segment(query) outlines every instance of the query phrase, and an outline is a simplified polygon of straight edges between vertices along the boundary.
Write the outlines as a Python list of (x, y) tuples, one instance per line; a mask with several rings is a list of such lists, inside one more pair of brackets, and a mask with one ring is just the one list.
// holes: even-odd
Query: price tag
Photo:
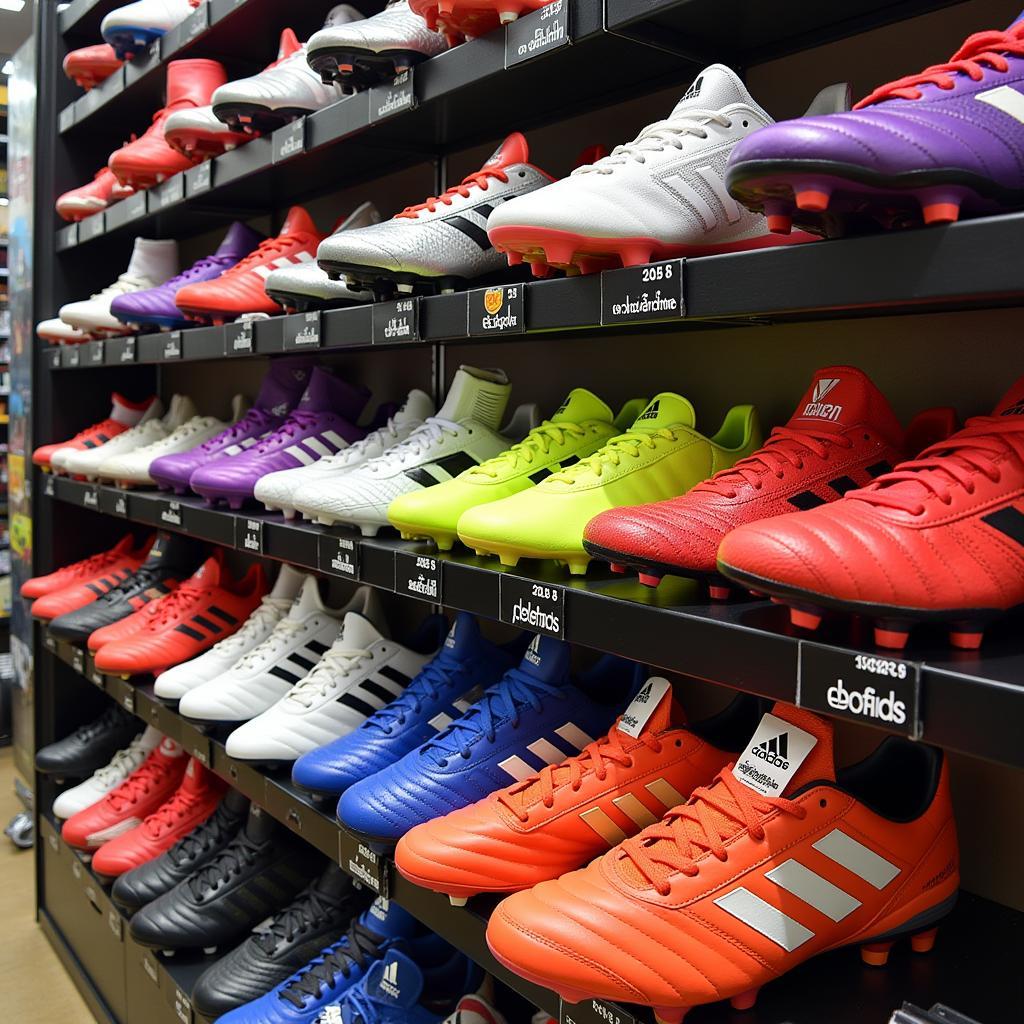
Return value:
[(160, 981), (160, 971), (151, 953), (143, 953), (141, 962), (145, 972), (153, 983), (159, 987)]
[(209, 191), (212, 186), (212, 180), (213, 160), (207, 160), (195, 167), (190, 169), (185, 173), (187, 195), (194, 196)]
[(75, 647), (72, 653), (72, 667), (77, 673), (85, 675), (85, 654), (82, 649)]
[(359, 564), (360, 542), (356, 536), (344, 537), (326, 533), (320, 535), (318, 541), (318, 568), (323, 572), (340, 575), (353, 580), (359, 580)]
[(78, 243), (79, 231), (79, 224), (75, 223), (66, 226), (58, 231), (58, 247), (62, 249), (72, 247)]
[(105, 689), (105, 677), (93, 666), (88, 673), (88, 677), (92, 683), (100, 689)]
[(162, 354), (162, 359), (168, 361), (181, 359), (183, 350), (182, 341), (182, 335), (180, 330), (169, 333), (165, 339)]
[(92, 366), (102, 365), (104, 361), (104, 344), (103, 340), (95, 340), (84, 344), (85, 352), (85, 364)]
[(129, 221), (140, 218), (146, 215), (147, 211), (147, 191), (140, 191), (121, 201), (124, 205), (124, 220)]
[(83, 488), (82, 493), (82, 507), (99, 510), (99, 493), (96, 485), (90, 485)]
[(235, 545), (238, 550), (244, 551), (254, 554), (261, 554), (263, 550), (263, 528), (264, 524), (262, 520), (238, 516), (235, 521)]
[(128, 685), (122, 693), (120, 702), (124, 709), (133, 714), (135, 710), (135, 691)]
[(525, 332), (525, 284), (515, 284), (474, 290), (468, 293), (468, 326), (470, 336), (484, 336), (496, 334), (520, 334)]
[(149, 45), (149, 55), (150, 59), (159, 62), (161, 59), (161, 39), (157, 38)]
[(374, 87), (370, 91), (370, 123), (389, 118), (417, 106), (412, 68), (397, 76), (390, 84)]
[(499, 620), (523, 629), (562, 639), (565, 634), (565, 589), (557, 584), (539, 583), (503, 572), (499, 578)]
[(272, 153), (272, 163), (277, 164), (302, 154), (305, 150), (306, 133), (305, 132), (306, 122), (304, 117), (299, 117), (290, 124), (275, 131), (271, 137)]
[(105, 230), (105, 215), (102, 211), (84, 218), (78, 225), (79, 232), (78, 237), (79, 242), (86, 242), (102, 235)]
[(254, 350), (253, 321), (245, 320), (224, 325), (225, 349), (225, 356), (251, 354)]
[(72, 103), (62, 109), (58, 117), (58, 130), (62, 134), (72, 127), (75, 121), (75, 104)]
[(76, 368), (80, 365), (81, 355), (81, 347), (76, 343), (71, 345), (66, 345), (61, 348), (62, 354), (61, 365), (65, 368)]
[(53, 497), (55, 494), (55, 479), (52, 473), (47, 473), (44, 477), (44, 495), (48, 497)]
[(182, 45), (190, 43), (201, 34), (206, 31), (209, 25), (209, 15), (210, 5), (204, 2), (180, 25), (179, 36)]
[(127, 517), (127, 496), (124, 490), (111, 487), (104, 487), (99, 491), (100, 510), (105, 514)]
[(873, 655), (802, 641), (799, 646), (799, 657), (796, 700), (797, 705), (842, 718), (899, 732), (917, 740), (922, 734), (920, 715), (920, 664), (890, 657)]
[(575, 1004), (560, 1000), (559, 1013), (559, 1024), (637, 1024), (634, 1017), (617, 1006), (596, 999)]
[(161, 507), (159, 516), (160, 522), (166, 525), (180, 527), (182, 524), (182, 508), (179, 501), (169, 500)]
[(601, 272), (601, 324), (608, 325), (663, 321), (685, 317), (684, 261), (678, 259)]
[(342, 869), (364, 884), (375, 893), (387, 899), (389, 892), (389, 881), (386, 858), (382, 856), (347, 832), (341, 832), (339, 844), (340, 856), (340, 865)]
[(183, 172), (172, 176), (152, 191), (156, 209), (162, 210), (184, 200), (185, 196), (185, 177)]
[(189, 740), (185, 745), (188, 753), (206, 767), (209, 767), (211, 762), (211, 747), (209, 738), (201, 735), (196, 735)]
[(126, 518), (128, 517), (128, 499), (125, 493), (119, 492), (115, 494), (113, 504), (113, 514)]
[(44, 350), (45, 357), (48, 368), (52, 370), (61, 368), (62, 364), (62, 350), (64, 346), (58, 346), (54, 345)]
[(421, 555), (398, 551), (395, 555), (395, 592), (439, 604), (442, 602), (442, 560), (432, 555)]
[(288, 350), (301, 350), (320, 347), (321, 343), (321, 317), (320, 310), (287, 316), (283, 324), (283, 349)]
[(505, 68), (523, 63), (550, 51), (570, 43), (569, 20), (569, 0), (555, 0), (544, 8), (511, 22), (506, 26), (505, 47)]
[(115, 937), (119, 940), (122, 938), (122, 919), (119, 913), (115, 909), (108, 911), (108, 925)]
[(115, 364), (135, 363), (136, 353), (135, 337), (110, 340), (104, 356), (109, 361), (112, 357)]
[(182, 1024), (193, 1024), (193, 1010), (189, 998), (181, 989), (176, 987), (174, 998), (174, 1013)]
[(419, 297), (410, 297), (387, 302), (375, 303), (372, 308), (372, 331), (371, 336), (373, 344), (383, 344), (419, 341)]

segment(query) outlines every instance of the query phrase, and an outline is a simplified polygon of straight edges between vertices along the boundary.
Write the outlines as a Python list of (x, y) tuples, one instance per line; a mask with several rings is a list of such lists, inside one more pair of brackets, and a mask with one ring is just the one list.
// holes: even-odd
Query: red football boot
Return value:
[(266, 294), (265, 281), (270, 272), (283, 267), (314, 262), (319, 243), (324, 238), (304, 208), (293, 205), (278, 236), (264, 241), (248, 256), (215, 280), (187, 285), (177, 292), (175, 303), (184, 314), (192, 319), (221, 325), (247, 313), (264, 313), (276, 316), (282, 308)]
[(913, 623), (931, 621), (947, 624), (954, 647), (978, 648), (987, 622), (1024, 603), (1024, 381), (1021, 377), (990, 415), (971, 419), (962, 430), (861, 489), (848, 492), (839, 502), (799, 514), (747, 525), (726, 536), (718, 552), (718, 569), (729, 578), (788, 603), (794, 624), (814, 629), (826, 608), (863, 615), (875, 623), (875, 642), (882, 647), (903, 648)]
[(63, 72), (79, 86), (87, 91), (108, 78), (120, 68), (123, 62), (117, 55), (113, 47), (106, 43), (92, 45), (73, 50), (66, 55), (63, 61)]
[(424, 18), (430, 29), (443, 32), (454, 45), (464, 38), (477, 38), (549, 4), (553, 0), (410, 0), (410, 10)]
[(227, 81), (226, 71), (219, 62), (207, 59), (174, 60), (167, 66), (167, 104), (154, 115), (151, 125), (143, 135), (111, 154), (108, 164), (119, 182), (140, 189), (149, 188), (171, 176), (193, 166), (193, 161), (168, 145), (164, 135), (165, 124), (169, 116), (175, 112), (209, 105), (214, 90)]
[(187, 758), (182, 746), (165, 737), (135, 772), (98, 802), (74, 815), (65, 822), (61, 831), (62, 838), (72, 847), (84, 850), (93, 850), (138, 826), (142, 821), (170, 799), (180, 784), (186, 768)]
[(234, 632), (257, 606), (267, 590), (267, 582), (261, 565), (253, 565), (240, 581), (230, 580), (221, 560), (211, 556), (196, 572), (149, 612), (143, 625), (127, 638), (103, 644), (96, 654), (95, 663), (98, 671), (126, 675), (158, 672), (197, 656), (218, 641)]
[(137, 424), (156, 397), (151, 396), (142, 402), (132, 402), (117, 393), (113, 393), (111, 414), (107, 418), (82, 430), (69, 440), (41, 446), (33, 451), (32, 460), (35, 465), (45, 468), (51, 468), (51, 458), (58, 450), (67, 448), (81, 450), (96, 448), (121, 433)]
[(94, 653), (106, 644), (124, 640), (136, 633), (146, 625), (157, 611), (160, 602), (177, 588), (181, 581), (174, 579), (165, 579), (159, 584), (133, 597), (130, 602), (137, 609), (123, 618), (94, 630), (88, 637), (87, 644), (89, 651)]
[(75, 222), (107, 208), (114, 200), (112, 193), (117, 180), (112, 171), (106, 166), (96, 172), (92, 181), (62, 194), (57, 200), (55, 205), (58, 213), (64, 220)]
[(143, 563), (154, 538), (149, 537), (136, 549), (134, 536), (128, 534), (112, 548), (81, 560), (47, 575), (29, 579), (21, 587), (21, 597), (34, 600), (32, 607), (32, 616), (46, 621), (85, 606), (123, 582)]
[(134, 828), (112, 839), (101, 847), (94, 856), (92, 866), (99, 875), (110, 878), (115, 877), (153, 859), (168, 849), (212, 815), (227, 788), (227, 784), (194, 758), (189, 758), (179, 786), (172, 796)]
[(862, 371), (845, 365), (819, 369), (786, 426), (774, 429), (762, 449), (678, 497), (645, 505), (609, 510), (593, 518), (584, 531), (584, 548), (594, 557), (611, 562), (614, 570), (638, 569), (642, 583), (656, 587), (665, 573), (706, 580), (713, 599), (727, 599), (731, 590), (716, 570), (716, 553), (725, 534), (743, 524), (825, 504), (891, 470), (895, 464), (957, 429), (956, 413), (951, 409), (930, 410), (917, 416), (905, 433), (885, 398)]

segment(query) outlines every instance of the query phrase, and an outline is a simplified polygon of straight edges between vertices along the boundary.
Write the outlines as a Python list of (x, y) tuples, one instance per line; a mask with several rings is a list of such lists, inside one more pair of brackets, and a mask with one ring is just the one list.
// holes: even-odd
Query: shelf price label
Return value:
[(85, 343), (85, 361), (86, 365), (95, 366), (102, 365), (104, 361), (105, 349), (104, 341), (102, 339)]
[(97, 510), (99, 509), (99, 494), (97, 486), (91, 485), (83, 488), (81, 493), (82, 501), (82, 507)]
[(170, 332), (165, 339), (162, 354), (162, 359), (166, 361), (177, 360), (182, 358), (183, 351), (182, 340), (182, 335), (181, 330)]
[(169, 526), (180, 527), (182, 524), (182, 507), (179, 501), (168, 500), (160, 510), (159, 518), (161, 523)]
[(81, 349), (78, 344), (62, 346), (62, 354), (61, 365), (65, 368), (75, 368), (79, 367), (81, 359)]
[(224, 330), (226, 356), (251, 354), (254, 350), (254, 342), (253, 323), (250, 319), (225, 325)]
[(565, 589), (558, 584), (541, 583), (502, 572), (499, 578), (499, 619), (503, 622), (560, 639), (565, 636)]
[(317, 310), (289, 316), (285, 318), (283, 325), (283, 346), (285, 350), (303, 350), (320, 347), (322, 343), (321, 320), (321, 312)]
[(921, 668), (920, 663), (800, 641), (796, 701), (798, 706), (904, 734), (918, 740), (922, 734), (921, 709)]
[(388, 302), (375, 303), (372, 308), (372, 331), (371, 336), (373, 344), (388, 344), (419, 341), (419, 298), (415, 296)]
[(179, 29), (180, 45), (185, 45), (191, 42), (201, 34), (206, 31), (209, 26), (209, 18), (210, 4), (200, 4), (196, 11), (182, 22)]
[(236, 530), (235, 543), (236, 549), (252, 554), (262, 554), (264, 541), (263, 532), (264, 524), (262, 520), (238, 516), (235, 521)]
[(443, 561), (434, 555), (424, 555), (400, 551), (395, 552), (395, 592), (403, 595), (410, 596), (438, 604), (442, 603)]
[(131, 221), (145, 216), (147, 212), (147, 191), (140, 191), (135, 193), (131, 196), (121, 201), (123, 205), (124, 221)]
[(65, 346), (53, 346), (43, 350), (48, 368), (52, 370), (61, 368), (62, 364), (62, 351)]
[(559, 1024), (636, 1024), (635, 1017), (613, 1004), (609, 1004), (597, 999), (574, 1004), (560, 1000), (559, 1013)]
[(185, 196), (185, 173), (178, 173), (169, 178), (152, 191), (156, 208), (162, 210), (184, 200)]
[(105, 213), (101, 211), (85, 218), (78, 223), (78, 242), (85, 242), (93, 239), (103, 234), (105, 230)]
[(506, 69), (533, 59), (552, 50), (557, 49), (570, 43), (569, 0), (556, 0), (543, 8), (506, 25), (505, 46), (505, 65)]
[(62, 249), (72, 247), (78, 243), (79, 235), (79, 224), (75, 223), (66, 226), (58, 231), (58, 248)]
[(525, 284), (514, 284), (474, 290), (468, 293), (468, 322), (469, 334), (476, 337), (498, 334), (520, 334), (525, 332)]
[(55, 494), (55, 476), (51, 473), (46, 473), (44, 476), (44, 481), (43, 492), (46, 497), (53, 497)]
[(318, 566), (321, 571), (354, 580), (359, 580), (359, 565), (360, 543), (357, 536), (342, 536), (325, 533), (318, 537)]
[(306, 143), (306, 121), (304, 117), (299, 117), (288, 125), (275, 131), (272, 136), (272, 163), (277, 164), (288, 160), (305, 152)]
[(601, 272), (601, 325), (611, 325), (675, 320), (685, 316), (684, 261), (678, 259), (656, 263)]
[(387, 898), (389, 894), (389, 883), (387, 859), (347, 832), (341, 831), (339, 842), (339, 862), (342, 869), (362, 883), (378, 895)]
[(192, 168), (185, 172), (187, 194), (193, 196), (209, 191), (212, 185), (212, 178), (213, 160), (207, 160), (196, 167)]
[(189, 998), (181, 989), (176, 986), (174, 996), (173, 1009), (176, 1016), (182, 1024), (193, 1024), (193, 1010)]
[(372, 123), (389, 118), (405, 111), (413, 109), (418, 105), (415, 93), (413, 71), (410, 69), (398, 75), (389, 85), (375, 86), (370, 91), (370, 122)]

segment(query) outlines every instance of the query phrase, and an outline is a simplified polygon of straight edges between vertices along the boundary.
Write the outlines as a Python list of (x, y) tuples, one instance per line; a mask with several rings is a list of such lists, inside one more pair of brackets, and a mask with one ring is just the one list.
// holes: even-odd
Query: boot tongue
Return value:
[(843, 429), (863, 424), (872, 427), (896, 447), (902, 447), (903, 432), (887, 400), (864, 373), (855, 367), (845, 366), (830, 366), (817, 371), (787, 425), (791, 429), (809, 429), (827, 427), (834, 423)]
[(686, 724), (686, 718), (681, 706), (676, 703), (673, 696), (670, 683), (664, 677), (651, 677), (642, 687), (617, 722), (616, 729), (625, 736), (637, 739), (646, 732), (657, 733), (676, 725), (681, 726)]
[(131, 403), (123, 396), (116, 392), (111, 395), (112, 405), (110, 419), (129, 427), (137, 425), (156, 400), (155, 395), (143, 403)]
[(290, 28), (284, 28), (280, 37), (277, 63), (285, 59), (299, 50), (301, 45), (294, 31)]
[(467, 612), (459, 612), (447, 635), (443, 645), (444, 650), (456, 658), (463, 659), (476, 650), (479, 644), (479, 627), (475, 618)]
[(460, 423), (471, 419), (497, 431), (508, 400), (510, 387), (502, 372), (462, 367), (456, 373), (443, 405), (437, 415), (441, 418)]
[(551, 421), (555, 423), (565, 422), (580, 423), (589, 420), (598, 420), (611, 423), (614, 418), (611, 410), (604, 402), (587, 389), (581, 388), (575, 388), (569, 394), (563, 403), (551, 417)]
[[(415, 963), (398, 949), (391, 948), (382, 961), (375, 963), (368, 973), (365, 984), (365, 992), (373, 1000), (398, 1010), (411, 1011), (418, 1004), (423, 988), (423, 977)], [(342, 1003), (342, 1016), (344, 1024), (356, 1024), (363, 1019), (352, 1002), (346, 1001)], [(405, 1018), (403, 1013), (398, 1019)]]
[(691, 109), (717, 110), (734, 103), (742, 103), (758, 110), (762, 109), (754, 101), (738, 76), (729, 68), (720, 64), (713, 64), (700, 73), (674, 107), (670, 119), (674, 118)]
[(483, 170), (499, 170), (511, 165), (529, 162), (529, 148), (525, 138), (520, 132), (513, 132), (505, 139), (483, 166)]
[(206, 775), (206, 770), (194, 757), (190, 757), (188, 762), (180, 788), (186, 791), (194, 793), (198, 793), (205, 789), (207, 780)]
[(426, 393), (418, 389), (413, 389), (409, 394), (404, 404), (395, 415), (396, 423), (400, 425), (412, 423), (417, 424), (421, 423), (435, 412), (433, 401)]
[(364, 202), (346, 217), (339, 220), (332, 230), (332, 234), (366, 227), (381, 222), (380, 213), (372, 202)]
[(328, 12), (323, 25), (324, 29), (335, 27), (362, 20), (364, 20), (364, 16), (357, 10), (348, 4), (344, 3), (335, 6)]
[(654, 397), (630, 428), (633, 431), (654, 432), (660, 429), (676, 426), (694, 427), (696, 420), (695, 412), (690, 402), (681, 396), (673, 393), (664, 392)]
[(222, 565), (215, 557), (210, 557), (197, 569), (188, 582), (203, 587), (214, 587), (220, 584), (222, 576)]
[(247, 821), (243, 831), (246, 837), (255, 843), (262, 844), (272, 837), (276, 830), (276, 823), (272, 817), (264, 813), (258, 805), (251, 804)]
[(276, 416), (285, 417), (293, 408), (309, 382), (313, 365), (307, 358), (274, 360), (264, 378), (255, 404), (258, 408), (271, 412)]
[(291, 620), (300, 621), (320, 608), (318, 584), (316, 578), (310, 575), (306, 575), (303, 582), (298, 596), (293, 603), (288, 615)]
[(235, 221), (230, 227), (224, 238), (215, 253), (216, 257), (234, 258), (239, 260), (250, 253), (265, 239), (261, 233), (255, 231), (241, 221)]
[(537, 634), (526, 651), (519, 666), (519, 670), (532, 677), (548, 683), (559, 683), (568, 676), (570, 667), (570, 651), (568, 645), (558, 640)]
[(764, 716), (745, 750), (737, 759), (733, 772), (737, 779), (760, 794), (771, 797), (785, 797), (811, 781), (835, 781), (832, 726), (823, 719), (805, 710), (777, 702), (771, 712)]
[(300, 235), (318, 235), (317, 227), (307, 212), (302, 206), (294, 205), (289, 211), (280, 233), (281, 236)]
[(378, 897), (360, 917), (360, 921), (369, 931), (382, 938), (396, 938), (411, 935), (415, 932), (417, 925), (409, 914), (397, 904), (384, 897)]
[(184, 750), (180, 744), (170, 738), (164, 737), (159, 743), (157, 750), (161, 756), (167, 759), (174, 760), (184, 756)]
[(312, 412), (334, 412), (353, 423), (357, 421), (369, 397), (369, 393), (364, 389), (357, 388), (317, 366), (313, 371), (309, 382), (298, 404), (299, 409)]
[(299, 593), (306, 577), (288, 564), (283, 564), (270, 594), (271, 599), (293, 602)]
[(371, 621), (362, 615), (355, 612), (349, 612), (344, 615), (342, 630), (334, 644), (339, 650), (349, 650), (367, 648), (382, 639), (382, 635)]
[(250, 803), (247, 797), (237, 790), (229, 788), (221, 801), (221, 805), (236, 818), (248, 814)]
[(353, 884), (349, 876), (343, 872), (337, 864), (331, 862), (314, 884), (315, 891), (330, 897), (337, 898), (342, 896), (351, 889)]
[[(1024, 416), (1024, 377), (1020, 377), (1006, 393), (994, 409), (993, 416)], [(1021, 19), (1024, 20), (1024, 14)]]

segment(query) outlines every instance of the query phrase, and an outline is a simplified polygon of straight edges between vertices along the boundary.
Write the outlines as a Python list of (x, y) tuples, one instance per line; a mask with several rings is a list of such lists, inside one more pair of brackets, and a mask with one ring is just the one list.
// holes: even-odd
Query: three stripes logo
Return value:
[(580, 814), (580, 819), (606, 842), (610, 847), (614, 847), (630, 836), (656, 822), (667, 810), (686, 802), (686, 798), (662, 777), (645, 784), (644, 788), (649, 796), (661, 807), (659, 814), (655, 814), (632, 792), (611, 799), (612, 805), (631, 822), (628, 832), (618, 825), (602, 807), (595, 807)]
[(454, 478), (466, 470), (479, 464), (476, 460), (466, 452), (457, 452), (452, 454), (409, 470), (404, 474), (411, 480), (423, 487), (430, 487)]
[(542, 737), (529, 744), (526, 749), (536, 762), (531, 765), (523, 756), (513, 755), (498, 763), (498, 767), (507, 773), (515, 782), (521, 782), (532, 777), (548, 765), (560, 763), (568, 757), (579, 753), (584, 747), (593, 742), (592, 738), (572, 722), (568, 722), (554, 730), (550, 739)]
[(400, 995), (400, 987), (398, 981), (398, 973), (399, 965), (398, 961), (394, 960), (383, 965), (379, 986), (386, 994), (393, 998), (398, 998)]
[[(823, 497), (810, 490), (806, 490), (792, 496), (787, 501), (797, 509), (803, 511), (820, 506), (866, 484), (860, 484), (849, 475), (843, 475), (829, 481), (821, 486), (829, 488), (835, 496)], [(872, 479), (892, 471), (892, 465), (885, 461), (881, 461), (865, 468), (864, 472)]]
[(328, 645), (314, 638), (308, 641), (297, 650), (291, 653), (278, 664), (269, 669), (269, 674), (284, 681), (290, 685), (294, 685), (314, 668), (316, 664), (329, 649)]
[(187, 623), (179, 623), (174, 630), (198, 642), (207, 642), (212, 639), (220, 639), (226, 626), (231, 627), (227, 633), (233, 632), (240, 622), (235, 616), (215, 605), (211, 605), (206, 611), (208, 614), (197, 613), (190, 618)]
[[(680, 201), (683, 205), (688, 206), (707, 232), (714, 230), (722, 217), (729, 224), (735, 224), (743, 216), (744, 210), (729, 193), (721, 174), (709, 165), (687, 170), (678, 170), (664, 177), (663, 183)], [(708, 200), (712, 195), (717, 201), (717, 212)], [(692, 174), (696, 181), (687, 179)]]
[(348, 442), (333, 430), (325, 430), (317, 436), (311, 436), (303, 439), (285, 449), (285, 452), (303, 466), (309, 465), (318, 460), (335, 454), (348, 446)]
[[(788, 911), (793, 912), (798, 906), (782, 894), (788, 893), (837, 924), (863, 905), (861, 900), (795, 858), (791, 858), (766, 873), (763, 878), (782, 891), (775, 902), (784, 903)], [(814, 937), (816, 933), (774, 904), (741, 886), (714, 900), (716, 906), (788, 952), (792, 952)], [(878, 891), (884, 890), (901, 872), (898, 867), (839, 829), (835, 829), (813, 844), (812, 849), (845, 872)]]
[(789, 758), (788, 733), (783, 733), (759, 744), (753, 748), (754, 756), (784, 770), (789, 769)]
[(399, 697), (411, 681), (411, 677), (385, 664), (374, 672), (373, 677), (362, 680), (348, 691), (336, 698), (336, 702), (359, 714), (364, 718), (368, 718), (376, 712)]
[(489, 216), (497, 206), (504, 202), (505, 198), (499, 197), (489, 202), (479, 204), (472, 208), (467, 209), (458, 214), (444, 218), (444, 223), (458, 231), (479, 247), (483, 251), (487, 251), (492, 248), (486, 229), (487, 221)]
[(302, 251), (293, 256), (284, 256), (276, 258), (271, 264), (254, 267), (252, 272), (265, 281), (274, 270), (292, 266), (298, 266), (312, 262), (315, 258), (311, 252)]
[(126, 581), (135, 573), (130, 569), (118, 569), (107, 573), (104, 577), (85, 584), (86, 589), (97, 597), (101, 597), (108, 592)]

